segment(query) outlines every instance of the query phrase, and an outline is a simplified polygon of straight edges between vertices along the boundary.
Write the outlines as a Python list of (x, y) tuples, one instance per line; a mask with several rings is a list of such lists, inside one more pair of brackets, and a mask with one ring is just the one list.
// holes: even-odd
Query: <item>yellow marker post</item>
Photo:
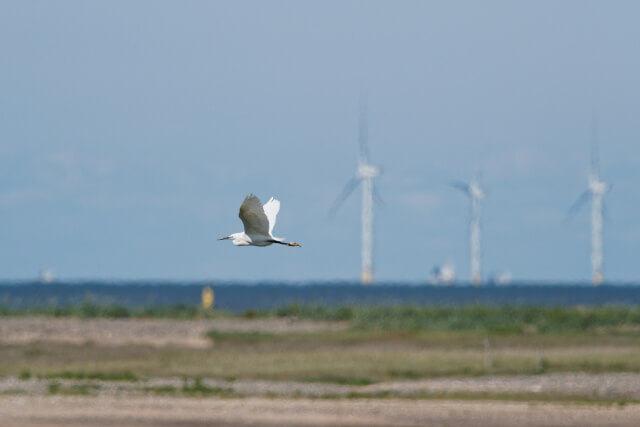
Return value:
[(203, 288), (202, 293), (202, 307), (205, 309), (212, 309), (214, 305), (214, 299), (215, 297), (214, 292), (210, 286), (207, 286)]

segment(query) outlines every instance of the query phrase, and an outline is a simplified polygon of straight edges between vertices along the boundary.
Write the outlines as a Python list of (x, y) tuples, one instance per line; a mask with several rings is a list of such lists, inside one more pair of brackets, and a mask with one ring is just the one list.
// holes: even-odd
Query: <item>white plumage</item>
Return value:
[(286, 243), (284, 238), (273, 237), (272, 233), (276, 222), (276, 218), (280, 208), (280, 202), (272, 197), (263, 206), (258, 198), (254, 194), (249, 194), (245, 199), (240, 208), (239, 213), (239, 217), (243, 223), (245, 231), (233, 234), (218, 240), (223, 240), (232, 239), (234, 246), (268, 246), (274, 243), (290, 246), (299, 247), (301, 246), (295, 242)]

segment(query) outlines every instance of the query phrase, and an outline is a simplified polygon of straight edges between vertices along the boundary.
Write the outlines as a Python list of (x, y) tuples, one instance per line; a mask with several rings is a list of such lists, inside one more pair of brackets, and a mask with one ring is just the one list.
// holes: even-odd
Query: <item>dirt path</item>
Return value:
[(0, 322), (0, 342), (12, 344), (23, 344), (40, 341), (81, 344), (87, 342), (94, 342), (107, 346), (118, 346), (132, 344), (159, 346), (172, 345), (184, 347), (199, 348), (210, 346), (212, 342), (204, 336), (207, 331), (214, 329), (221, 331), (253, 331), (277, 333), (292, 332), (309, 332), (323, 330), (333, 330), (346, 328), (346, 324), (279, 318), (250, 319), (228, 318), (193, 320), (155, 319), (108, 319), (102, 318), (92, 319), (36, 317), (3, 317)]
[(324, 400), (251, 398), (237, 399), (142, 397), (131, 398), (105, 397), (99, 398), (68, 396), (0, 396), (0, 423), (3, 427), (118, 426), (246, 426), (309, 426), (332, 425), (355, 426), (416, 426), (420, 425), (449, 426), (635, 426), (640, 418), (640, 405), (617, 407), (582, 405), (532, 404), (488, 401), (484, 402), (452, 401), (420, 401), (391, 399), (379, 400)]

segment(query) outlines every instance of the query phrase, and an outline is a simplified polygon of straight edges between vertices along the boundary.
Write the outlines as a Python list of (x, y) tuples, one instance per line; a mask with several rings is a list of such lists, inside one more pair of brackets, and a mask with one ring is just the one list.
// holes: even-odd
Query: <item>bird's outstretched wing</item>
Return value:
[(280, 201), (271, 197), (269, 201), (264, 204), (263, 208), (269, 223), (268, 229), (270, 235), (271, 234), (276, 222), (276, 217), (279, 211), (280, 207)]
[(249, 235), (269, 235), (269, 222), (259, 198), (252, 194), (249, 194), (245, 199), (240, 208), (239, 213), (239, 217), (243, 223), (245, 233)]

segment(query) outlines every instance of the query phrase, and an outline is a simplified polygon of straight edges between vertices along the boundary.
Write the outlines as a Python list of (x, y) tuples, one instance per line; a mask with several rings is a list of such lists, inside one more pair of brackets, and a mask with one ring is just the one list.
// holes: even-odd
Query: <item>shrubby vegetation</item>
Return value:
[(40, 315), (60, 317), (103, 318), (159, 318), (186, 319), (242, 316), (246, 318), (281, 317), (325, 321), (348, 322), (351, 328), (359, 330), (455, 331), (483, 331), (495, 333), (512, 333), (533, 332), (542, 333), (623, 329), (631, 331), (640, 331), (640, 306), (570, 307), (508, 306), (419, 306), (403, 305), (330, 307), (323, 305), (308, 305), (292, 304), (272, 310), (248, 311), (241, 315), (213, 310), (206, 310), (194, 305), (181, 305), (153, 307), (128, 307), (120, 305), (103, 305), (87, 300), (80, 304), (68, 306), (46, 306), (27, 308), (13, 308), (0, 306), (0, 316)]
[(547, 332), (584, 331), (600, 329), (627, 327), (640, 330), (640, 306), (574, 307), (497, 306), (411, 306), (395, 305), (368, 307), (338, 307), (290, 305), (263, 314), (280, 317), (292, 316), (309, 319), (333, 321), (349, 321), (352, 328), (366, 330), (414, 330), (437, 331), (483, 331), (513, 333), (518, 333), (530, 331), (542, 333)]
[(64, 306), (49, 305), (25, 308), (20, 308), (0, 306), (0, 316), (14, 316), (37, 315), (59, 317), (104, 318), (162, 318), (181, 319), (210, 318), (223, 316), (226, 313), (203, 309), (198, 306), (180, 304), (168, 306), (130, 307), (114, 304), (109, 304), (105, 305), (96, 303), (91, 300), (86, 300), (80, 304)]

